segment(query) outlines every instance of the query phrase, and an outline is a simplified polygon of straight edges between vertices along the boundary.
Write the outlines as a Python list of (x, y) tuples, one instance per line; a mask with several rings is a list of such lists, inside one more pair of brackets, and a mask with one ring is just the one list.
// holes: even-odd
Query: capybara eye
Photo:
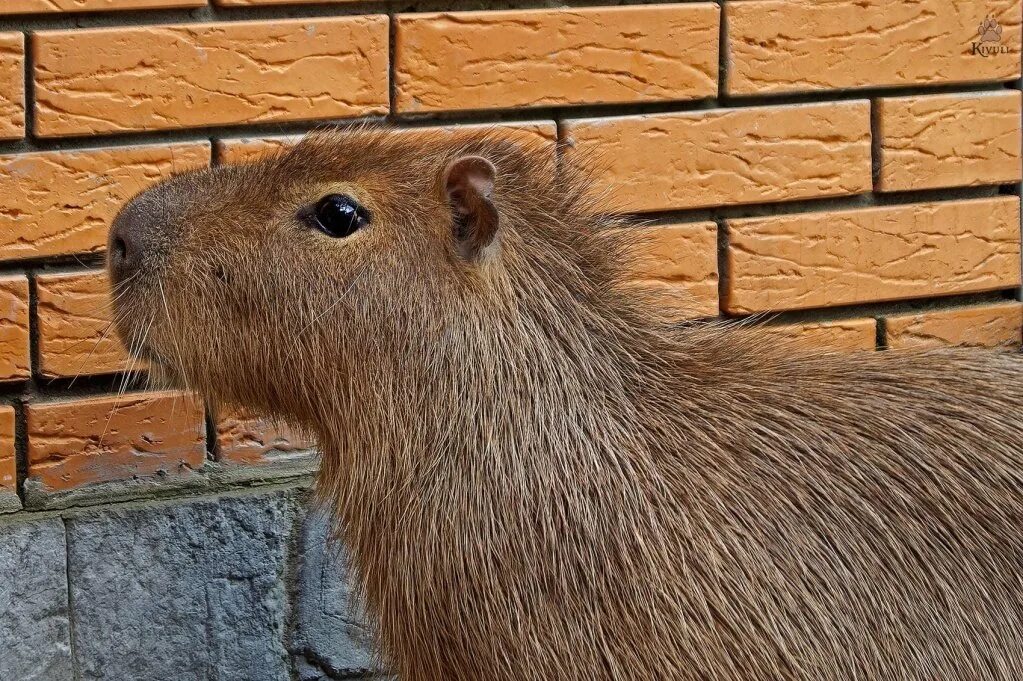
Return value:
[(317, 228), (332, 237), (345, 237), (349, 236), (361, 227), (369, 223), (366, 211), (348, 195), (333, 194), (323, 197), (317, 204), (313, 215)]

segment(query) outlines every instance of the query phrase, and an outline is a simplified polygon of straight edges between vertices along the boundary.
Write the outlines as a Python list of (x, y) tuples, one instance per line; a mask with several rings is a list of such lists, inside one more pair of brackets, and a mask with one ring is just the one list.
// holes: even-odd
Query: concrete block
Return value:
[(214, 679), (237, 681), (289, 681), (289, 661), (284, 642), (287, 612), (286, 567), (290, 540), (298, 510), (297, 491), (278, 491), (86, 513), (68, 519), (69, 568), (75, 649), (81, 678), (144, 681), (206, 681)]
[(63, 523), (58, 517), (44, 520), (0, 525), (0, 679), (15, 681), (72, 681), (72, 669), (66, 562), (65, 532)]

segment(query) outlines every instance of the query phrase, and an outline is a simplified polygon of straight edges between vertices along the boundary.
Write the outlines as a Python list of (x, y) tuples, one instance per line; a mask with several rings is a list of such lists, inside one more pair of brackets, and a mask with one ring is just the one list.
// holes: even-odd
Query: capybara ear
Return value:
[(463, 255), (469, 260), (476, 260), (494, 240), (499, 224), (499, 213), (493, 201), (493, 193), (496, 169), (493, 163), (481, 156), (462, 156), (450, 162), (445, 169), (442, 180), (445, 193), (453, 213), (454, 234)]

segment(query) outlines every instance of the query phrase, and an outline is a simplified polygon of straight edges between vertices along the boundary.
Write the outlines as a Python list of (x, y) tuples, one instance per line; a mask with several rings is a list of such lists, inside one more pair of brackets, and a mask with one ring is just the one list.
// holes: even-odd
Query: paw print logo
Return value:
[(1000, 42), (1002, 34), (1002, 28), (994, 18), (993, 16), (989, 16), (979, 25), (980, 42), (985, 43)]

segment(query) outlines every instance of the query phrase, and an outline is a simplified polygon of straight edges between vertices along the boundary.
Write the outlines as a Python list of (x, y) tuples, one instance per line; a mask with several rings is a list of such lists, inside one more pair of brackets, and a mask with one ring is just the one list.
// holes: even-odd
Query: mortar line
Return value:
[(388, 120), (392, 120), (397, 111), (396, 101), (397, 101), (396, 65), (397, 25), (397, 14), (389, 8), (388, 16)]
[(65, 570), (66, 592), (68, 606), (69, 640), (69, 652), (71, 660), (72, 677), (74, 681), (78, 681), (81, 677), (77, 652), (73, 591), (71, 584), (71, 563), (70, 559), (71, 549), (71, 535), (69, 531), (67, 518), (61, 517), (65, 538)]
[[(28, 393), (36, 380), (40, 365), (37, 280), (34, 271), (27, 269), (23, 272), (27, 279), (28, 287), (29, 363), (30, 361), (29, 378), (21, 387), (21, 399), (16, 401), (16, 452), (16, 489), (23, 506), (25, 505), (25, 495), (24, 486), (28, 476), (29, 461), (28, 444), (27, 401), (31, 398)], [(17, 441), (19, 433), (21, 442)]]
[(34, 46), (35, 40), (33, 33), (27, 29), (22, 32), (24, 49), (23, 65), (24, 115), (24, 124), (25, 138), (32, 137), (35, 127), (35, 82), (34, 78), (35, 62)]
[(727, 221), (718, 216), (715, 220), (716, 226), (716, 258), (718, 278), (717, 284), (718, 300), (718, 310), (720, 316), (725, 314), (725, 302), (731, 281), (731, 270), (728, 262), (729, 234)]
[(28, 282), (29, 330), (29, 344), (31, 373), (34, 379), (40, 377), (41, 367), (40, 334), (38, 314), (38, 287), (37, 274), (34, 269), (26, 269), (25, 273)]
[(10, 513), (0, 514), (0, 527), (50, 518), (72, 518), (123, 509), (159, 508), (197, 501), (221, 498), (233, 498), (272, 493), (276, 491), (297, 489), (304, 490), (311, 488), (315, 483), (315, 472), (299, 470), (258, 481), (231, 481), (215, 487), (175, 487), (168, 490), (154, 487), (133, 497), (125, 495), (103, 501), (100, 497), (87, 497), (59, 506), (27, 508)]
[(888, 350), (887, 335), (887, 317), (883, 315), (875, 316), (875, 350), (879, 351)]
[(725, 0), (718, 0), (719, 16), (718, 57), (717, 89), (718, 97), (727, 96), (728, 64), (730, 54), (728, 44), (727, 17), (726, 4)]
[(15, 411), (15, 467), (16, 493), (19, 498), (24, 510), (25, 504), (25, 494), (24, 487), (28, 474), (28, 447), (27, 414), (26, 406), (23, 399), (13, 399), (11, 405)]
[[(769, 324), (800, 323), (815, 321), (836, 321), (866, 317), (924, 313), (967, 307), (973, 307), (1015, 301), (1015, 288), (1003, 288), (987, 292), (954, 294), (938, 297), (919, 297), (900, 300), (880, 301), (870, 301), (830, 307), (822, 307), (791, 310), (778, 310), (759, 314), (770, 315), (765, 322)], [(733, 315), (722, 312), (722, 318), (728, 320), (748, 319), (751, 315)]]
[(308, 512), (307, 498), (300, 497), (301, 504), (296, 504), (287, 544), (287, 553), (281, 578), (284, 586), (285, 600), (284, 627), (282, 632), (282, 644), (289, 657), (289, 673), (292, 681), (299, 681), (294, 640), (298, 619), (298, 604), (299, 558), (304, 526)]
[(74, 399), (96, 397), (113, 397), (120, 386), (120, 383), (127, 373), (129, 381), (125, 390), (125, 395), (139, 394), (148, 392), (145, 379), (147, 374), (141, 370), (131, 371), (109, 372), (87, 375), (83, 374), (76, 378), (69, 376), (49, 378), (41, 377), (34, 383), (31, 397), (42, 403), (63, 398)]
[(222, 150), (218, 144), (219, 138), (211, 136), (206, 138), (206, 140), (210, 146), (210, 167), (214, 168), (223, 165)]
[[(1020, 263), (1021, 286), (1017, 289), (1016, 296), (1017, 300), (1023, 301), (1023, 257), (1020, 258)], [(1023, 177), (1013, 188), (1013, 192), (1016, 196), (1023, 197)], [(1019, 91), (1023, 91), (1023, 75), (1012, 84), (1012, 89)], [(1023, 234), (1023, 211), (1021, 211), (1020, 220), (1020, 233)], [(1021, 138), (1020, 145), (1020, 154), (1023, 158), (1023, 138)], [(1019, 340), (1023, 343), (1023, 330), (1021, 330), (1021, 336)]]
[(34, 258), (0, 261), (0, 275), (20, 273), (35, 269), (37, 273), (69, 273), (90, 271), (103, 266), (101, 254), (86, 254), (78, 256), (73, 255), (51, 256), (41, 256)]
[(219, 458), (219, 451), (220, 447), (219, 443), (217, 423), (218, 423), (218, 416), (209, 405), (204, 405), (204, 420), (206, 455), (207, 461), (216, 462)]
[(882, 125), (879, 98), (875, 97), (870, 99), (870, 112), (869, 131), (871, 146), (871, 187), (878, 192), (881, 178), (881, 169), (883, 149), (881, 129)]

